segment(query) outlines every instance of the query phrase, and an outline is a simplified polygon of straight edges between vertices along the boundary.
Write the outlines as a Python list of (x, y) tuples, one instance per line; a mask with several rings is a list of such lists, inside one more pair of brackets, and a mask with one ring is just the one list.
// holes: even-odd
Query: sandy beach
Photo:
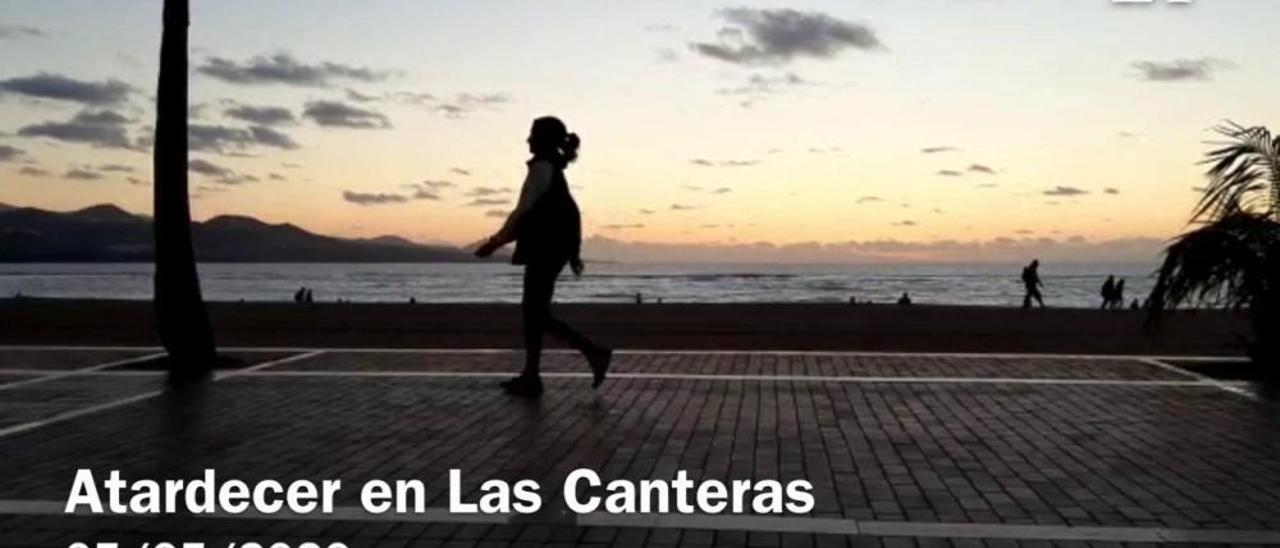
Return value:
[[(1171, 317), (1157, 334), (1145, 333), (1142, 312), (1077, 309), (1024, 310), (990, 307), (809, 304), (665, 304), (661, 305), (567, 304), (556, 307), (559, 314), (585, 332), (619, 348), (648, 349), (821, 350), (859, 350), (863, 351), (1240, 356), (1247, 325), (1242, 316), (1220, 311), (1183, 312)], [(230, 346), (316, 347), (516, 348), (520, 346), (518, 306), (499, 304), (358, 304), (210, 303), (219, 345)], [(0, 300), (0, 345), (156, 345), (150, 303), (137, 301)]]

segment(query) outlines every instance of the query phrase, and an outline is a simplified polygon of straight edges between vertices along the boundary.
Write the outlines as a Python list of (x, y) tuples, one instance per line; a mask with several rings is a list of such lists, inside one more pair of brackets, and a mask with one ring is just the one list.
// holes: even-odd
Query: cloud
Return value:
[(29, 166), (25, 166), (18, 170), (18, 174), (34, 177), (46, 177), (52, 174), (48, 171), (37, 167)]
[(996, 174), (996, 170), (988, 166), (981, 164), (975, 163), (970, 165), (967, 169), (967, 171), (977, 173), (987, 174), (992, 175)]
[(244, 62), (239, 62), (219, 57), (211, 57), (195, 69), (201, 74), (232, 84), (249, 85), (278, 84), (311, 87), (329, 87), (334, 80), (346, 80), (364, 82), (382, 82), (395, 73), (325, 61), (314, 64), (300, 62), (288, 54), (281, 53), (269, 56), (256, 56)]
[(1075, 187), (1065, 186), (1056, 186), (1054, 188), (1044, 191), (1042, 195), (1063, 197), (1087, 195), (1089, 192)]
[(696, 158), (690, 161), (691, 164), (704, 167), (711, 167), (715, 166), (724, 167), (747, 167), (756, 165), (761, 162), (758, 160), (726, 160), (715, 162), (701, 158)]
[(193, 103), (188, 106), (188, 120), (197, 120), (204, 119), (206, 112), (211, 105), (205, 101), (200, 103)]
[(484, 187), (476, 187), (469, 190), (465, 193), (465, 197), (486, 197), (504, 194), (510, 194), (514, 191), (508, 188)]
[(819, 155), (834, 154), (840, 154), (844, 152), (843, 148), (836, 146), (831, 146), (827, 147), (812, 147), (806, 150), (811, 154)]
[(288, 135), (272, 128), (257, 126), (251, 126), (249, 130), (255, 142), (261, 145), (287, 150), (294, 150), (301, 146)]
[(656, 211), (652, 209), (642, 209), (638, 210), (638, 212), (643, 215), (652, 215), (656, 213)]
[(512, 201), (508, 198), (477, 198), (464, 205), (464, 207), (482, 207), (504, 205), (509, 205)]
[(473, 173), (470, 170), (457, 167), (449, 168), (449, 172), (457, 175), (464, 176), (469, 176)]
[(670, 209), (673, 211), (690, 211), (700, 209), (704, 206), (696, 205), (692, 205), (675, 203), (677, 204), (671, 204)]
[(440, 197), (437, 193), (427, 189), (421, 188), (417, 188), (412, 196), (413, 200), (420, 200), (439, 201)]
[(859, 198), (856, 202), (858, 204), (872, 203), (883, 202), (884, 200), (877, 196), (864, 196)]
[(767, 76), (760, 74), (752, 74), (744, 84), (739, 86), (719, 89), (716, 94), (742, 98), (740, 103), (745, 109), (765, 100), (769, 96), (783, 93), (797, 87), (812, 84), (794, 73), (787, 73), (779, 76)]
[(716, 42), (696, 42), (689, 44), (691, 50), (706, 57), (735, 64), (756, 65), (783, 64), (798, 58), (830, 59), (849, 49), (868, 51), (882, 49), (883, 45), (871, 28), (861, 24), (844, 21), (819, 12), (803, 12), (792, 9), (729, 8), (717, 12), (727, 23), (720, 31)]
[(921, 153), (926, 154), (935, 154), (960, 150), (951, 146), (934, 146), (932, 147), (926, 147), (921, 149)]
[(188, 166), (189, 171), (208, 178), (213, 182), (223, 185), (237, 185), (250, 182), (259, 182), (258, 177), (251, 175), (240, 174), (231, 169), (227, 168), (199, 158), (189, 159)]
[(1130, 65), (1139, 71), (1139, 76), (1142, 80), (1156, 82), (1203, 81), (1211, 80), (1214, 72), (1223, 69), (1234, 68), (1234, 64), (1228, 61), (1210, 58), (1203, 58), (1199, 59), (1181, 59), (1165, 62), (1141, 61), (1135, 62)]
[(411, 197), (413, 200), (424, 200), (437, 201), (441, 199), (438, 192), (440, 188), (452, 187), (453, 183), (446, 181), (434, 181), (429, 180), (418, 183), (413, 183), (402, 185), (403, 187), (415, 191)]
[(294, 114), (288, 109), (283, 107), (242, 105), (236, 105), (223, 111), (225, 116), (260, 126), (272, 126), (289, 124), (296, 121)]
[(710, 192), (713, 194), (720, 195), (731, 193), (733, 192), (733, 189), (728, 187), (720, 187)]
[(390, 120), (384, 115), (376, 111), (364, 109), (335, 101), (313, 101), (307, 103), (302, 116), (310, 119), (318, 125), (325, 127), (335, 127), (357, 129), (387, 129), (392, 127)]
[(34, 27), (19, 25), (0, 24), (0, 40), (8, 39), (29, 38), (37, 38), (49, 36), (47, 32)]
[(393, 92), (386, 95), (387, 99), (396, 103), (414, 106), (418, 106), (437, 101), (439, 99), (431, 93), (417, 92), (408, 92), (402, 91), (400, 92)]
[(112, 79), (100, 82), (82, 81), (55, 74), (41, 73), (31, 76), (0, 80), (0, 94), (14, 94), (39, 99), (53, 100), (77, 103), (90, 106), (106, 106), (119, 104), (125, 102), (133, 91), (133, 87), (124, 82)]
[(188, 166), (189, 171), (204, 176), (219, 178), (235, 174), (232, 170), (213, 163), (206, 160), (196, 158), (189, 161)]
[(668, 47), (662, 47), (655, 50), (655, 57), (657, 62), (662, 63), (673, 63), (677, 62), (682, 58), (676, 49)]
[(98, 180), (104, 177), (99, 173), (91, 170), (80, 168), (71, 168), (62, 177), (66, 179), (77, 180)]
[(485, 109), (493, 109), (505, 104), (511, 103), (515, 100), (505, 93), (463, 93), (458, 95), (450, 102), (437, 105), (434, 110), (445, 117), (453, 119), (461, 119), (478, 110)]
[(937, 171), (937, 175), (945, 177), (962, 177), (964, 174), (956, 170), (945, 169)]
[(1104, 189), (1103, 193), (1110, 195), (1116, 195), (1120, 194), (1120, 192), (1117, 188), (1111, 187), (1109, 187)]
[(366, 94), (356, 90), (349, 88), (345, 90), (345, 96), (347, 100), (359, 103), (394, 103), (415, 106), (419, 106), (434, 102), (438, 100), (436, 96), (430, 93), (402, 91), (396, 92), (387, 92), (380, 95), (374, 95)]
[(188, 129), (189, 148), (194, 151), (213, 152), (224, 154), (235, 152), (243, 153), (257, 146), (262, 146), (292, 151), (300, 146), (286, 134), (268, 127), (253, 126), (247, 129), (215, 125), (191, 124)]
[(106, 173), (132, 173), (136, 171), (135, 167), (126, 165), (118, 164), (104, 164), (97, 167), (98, 171)]
[(125, 126), (130, 120), (111, 110), (85, 110), (78, 113), (68, 122), (48, 122), (26, 126), (19, 129), (17, 135), (25, 137), (43, 137), (70, 143), (85, 144), (101, 148), (137, 149), (135, 145), (130, 141)]
[(382, 101), (385, 97), (381, 96), (367, 95), (349, 88), (345, 90), (346, 98), (351, 101), (365, 103)]
[(363, 206), (369, 206), (399, 204), (408, 202), (409, 198), (401, 194), (387, 193), (368, 193), (345, 190), (342, 195), (344, 200), (350, 203)]
[(505, 218), (510, 214), (506, 211), (502, 210), (490, 210), (485, 212), (484, 216), (491, 218)]
[(610, 224), (602, 225), (600, 229), (609, 230), (618, 230), (637, 229), (644, 228), (645, 225), (641, 223), (632, 223), (628, 224)]
[(0, 162), (11, 162), (25, 155), (25, 151), (8, 145), (0, 145)]
[(916, 222), (909, 220), (905, 220), (893, 223), (892, 222), (892, 226), (907, 227), (913, 227), (918, 226)]

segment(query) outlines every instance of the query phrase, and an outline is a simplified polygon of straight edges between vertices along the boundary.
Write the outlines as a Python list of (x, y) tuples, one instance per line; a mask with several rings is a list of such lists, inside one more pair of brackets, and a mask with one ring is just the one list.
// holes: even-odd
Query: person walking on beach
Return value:
[(1125, 279), (1121, 278), (1117, 283), (1113, 291), (1113, 304), (1112, 308), (1115, 310), (1120, 310), (1123, 308), (1125, 299), (1124, 295), (1125, 283)]
[(567, 264), (576, 276), (582, 276), (585, 267), (580, 257), (581, 237), (580, 211), (570, 192), (564, 171), (577, 157), (580, 141), (577, 135), (569, 132), (562, 121), (552, 116), (535, 119), (527, 141), (532, 158), (527, 162), (528, 173), (521, 190), (518, 203), (501, 228), (475, 251), (477, 257), (487, 257), (506, 244), (516, 242), (511, 263), (524, 266), (522, 306), (525, 364), (521, 375), (500, 384), (509, 394), (535, 399), (543, 393), (543, 386), (540, 376), (540, 362), (544, 331), (557, 336), (585, 355), (593, 375), (592, 387), (597, 388), (605, 380), (613, 350), (595, 343), (553, 315), (550, 309), (557, 279)]
[(1025, 288), (1025, 294), (1023, 304), (1023, 309), (1031, 308), (1033, 298), (1039, 304), (1040, 308), (1045, 308), (1040, 289), (1043, 285), (1038, 273), (1039, 262), (1038, 259), (1033, 261), (1022, 270), (1021, 278)]
[(1100, 292), (1102, 299), (1101, 309), (1105, 310), (1112, 309), (1115, 301), (1115, 280), (1114, 276), (1109, 276), (1102, 286)]

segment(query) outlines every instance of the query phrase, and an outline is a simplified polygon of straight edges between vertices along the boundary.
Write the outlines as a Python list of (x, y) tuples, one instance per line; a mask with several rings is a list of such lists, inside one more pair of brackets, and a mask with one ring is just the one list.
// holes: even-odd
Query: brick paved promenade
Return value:
[[(1146, 358), (780, 353), (633, 352), (618, 355), (614, 376), (598, 393), (590, 391), (584, 366), (576, 356), (557, 352), (547, 357), (547, 394), (537, 404), (505, 397), (493, 384), (519, 365), (518, 353), (488, 351), (236, 351), (247, 367), (223, 372), (201, 392), (181, 399), (163, 391), (163, 377), (144, 365), (155, 349), (10, 349), (0, 351), (0, 546), (68, 547), (73, 542), (121, 541), (124, 548), (163, 541), (274, 542), (341, 541), (354, 548), (416, 546), (917, 546), (1122, 546), (1178, 542), (1200, 545), (1280, 545), (1280, 407), (1242, 386), (1220, 384)], [(77, 468), (120, 471), (127, 477), (194, 478), (206, 467), (243, 480), (343, 479), (334, 516), (98, 517), (61, 515)], [(671, 478), (680, 469), (696, 478), (810, 480), (817, 506), (809, 516), (576, 515), (566, 510), (557, 493), (564, 475), (583, 466), (609, 479)], [(465, 490), (474, 494), (482, 480), (531, 478), (543, 485), (544, 509), (533, 516), (458, 516), (440, 512), (376, 519), (357, 511), (357, 486), (369, 479), (423, 479), (431, 508), (446, 507), (446, 477), (452, 467), (465, 471)]]

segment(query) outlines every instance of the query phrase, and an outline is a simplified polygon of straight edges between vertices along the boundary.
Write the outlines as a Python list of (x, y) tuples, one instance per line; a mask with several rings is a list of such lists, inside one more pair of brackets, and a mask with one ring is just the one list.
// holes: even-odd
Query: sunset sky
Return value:
[[(1191, 5), (1113, 5), (1107, 0), (842, 0), (737, 4), (696, 0), (642, 1), (194, 0), (192, 8), (192, 203), (197, 219), (232, 213), (346, 237), (395, 234), (424, 242), (471, 243), (498, 226), (523, 178), (527, 126), (536, 115), (558, 114), (583, 138), (582, 159), (569, 172), (592, 244), (612, 258), (693, 259), (703, 250), (797, 261), (843, 253), (957, 260), (1008, 246), (1029, 253), (1057, 245), (1111, 259), (1147, 260), (1154, 247), (1183, 228), (1204, 170), (1198, 164), (1214, 125), (1228, 118), (1251, 126), (1280, 124), (1280, 61), (1274, 53), (1280, 10), (1274, 0), (1201, 0)], [(7, 0), (0, 16), (0, 203), (66, 210), (108, 201), (142, 214), (151, 210), (149, 146), (162, 3), (158, 0)]]

